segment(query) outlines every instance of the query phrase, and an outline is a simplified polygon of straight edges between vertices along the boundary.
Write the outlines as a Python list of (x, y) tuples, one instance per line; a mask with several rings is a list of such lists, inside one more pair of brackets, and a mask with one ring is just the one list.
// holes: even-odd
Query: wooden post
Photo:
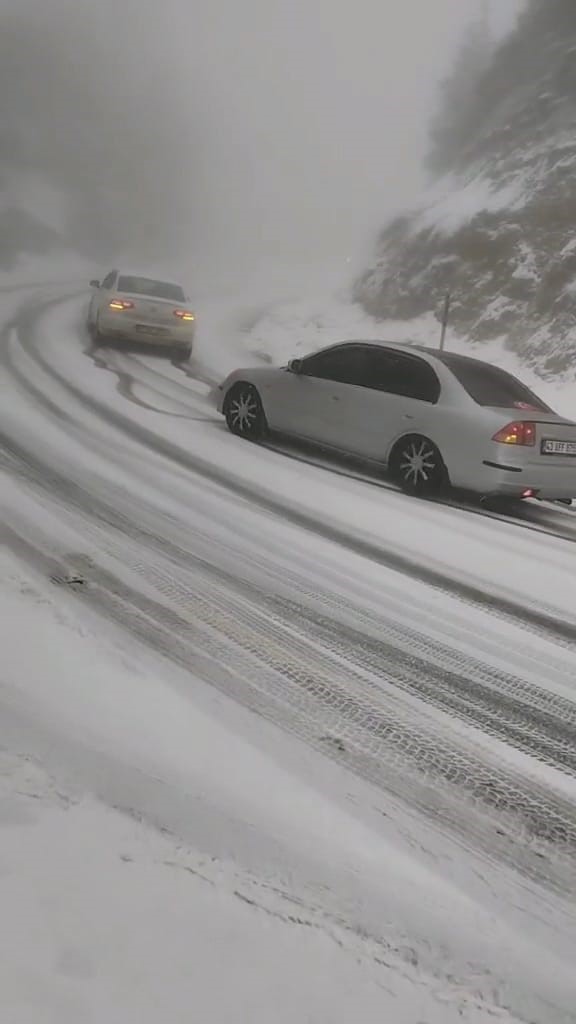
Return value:
[(440, 343), (440, 351), (444, 351), (447, 330), (450, 314), (452, 296), (450, 292), (447, 292), (445, 299), (442, 318), (442, 327)]

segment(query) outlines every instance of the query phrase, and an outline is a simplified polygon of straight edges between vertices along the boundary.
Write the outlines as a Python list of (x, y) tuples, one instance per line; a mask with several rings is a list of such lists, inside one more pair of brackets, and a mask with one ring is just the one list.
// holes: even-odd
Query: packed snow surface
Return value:
[[(446, 1024), (494, 1020), (570, 1024), (576, 1002), (574, 893), (576, 848), (574, 590), (576, 561), (570, 512), (538, 512), (525, 523), (492, 519), (450, 506), (422, 506), (395, 491), (229, 437), (214, 409), (211, 388), (230, 368), (262, 359), (275, 363), (345, 338), (383, 336), (345, 300), (226, 304), (205, 300), (195, 362), (183, 367), (151, 354), (91, 349), (82, 325), (86, 296), (79, 283), (44, 274), (44, 286), (3, 281), (0, 398), (0, 701), (0, 883), (2, 887), (1, 1024), (240, 1022)], [(390, 340), (431, 340), (437, 327), (433, 320), (385, 328)], [(569, 385), (536, 389), (568, 413), (575, 396)]]

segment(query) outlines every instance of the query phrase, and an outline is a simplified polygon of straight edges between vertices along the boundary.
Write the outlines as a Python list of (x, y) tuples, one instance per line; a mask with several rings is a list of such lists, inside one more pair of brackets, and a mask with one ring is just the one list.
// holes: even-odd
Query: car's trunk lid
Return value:
[(129, 313), (131, 319), (149, 324), (167, 325), (174, 326), (179, 322), (174, 315), (175, 310), (184, 307), (171, 300), (144, 296), (138, 294), (122, 293), (122, 298), (134, 303), (134, 307), (125, 312)]

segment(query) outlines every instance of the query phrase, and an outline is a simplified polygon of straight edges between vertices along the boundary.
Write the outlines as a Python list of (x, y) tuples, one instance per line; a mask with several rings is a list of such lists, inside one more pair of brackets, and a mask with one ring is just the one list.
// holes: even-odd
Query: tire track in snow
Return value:
[[(80, 598), (168, 658), (193, 671), (223, 692), (306, 740), (474, 844), (565, 892), (573, 886), (576, 845), (576, 807), (559, 792), (491, 759), (465, 734), (451, 729), (450, 721), (472, 720), (480, 709), (494, 734), (530, 753), (535, 734), (543, 731), (542, 759), (571, 771), (569, 733), (561, 730), (573, 723), (573, 705), (553, 694), (547, 707), (545, 691), (483, 665), (420, 634), (391, 626), (385, 612), (366, 629), (346, 626), (325, 611), (333, 599), (321, 592), (310, 596), (318, 611), (272, 593), (142, 526), (143, 511), (131, 517), (88, 489), (58, 473), (6, 436), (4, 465), (36, 487), (76, 523), (79, 537), (92, 535), (130, 575), (129, 580), (81, 555), (50, 559), (17, 536), (11, 542), (46, 572), (83, 571), (89, 581)], [(535, 720), (522, 707), (523, 700), (537, 712)], [(379, 627), (379, 639), (371, 635), (373, 625)], [(509, 695), (502, 711), (501, 693)], [(150, 592), (143, 595), (138, 578)], [(550, 712), (552, 704), (564, 722)]]
[[(391, 610), (384, 605), (387, 639), (382, 639), (382, 618), (370, 617), (365, 611), (356, 627), (334, 616), (338, 606), (322, 586), (311, 592), (294, 573), (290, 580), (289, 592), (308, 599), (306, 603), (282, 596), (270, 586), (264, 588), (258, 570), (259, 584), (250, 583), (243, 570), (242, 588), (247, 596), (311, 632), (311, 636), (343, 653), (352, 647), (356, 662), (370, 669), (384, 669), (393, 655), (397, 664), (419, 669), (419, 698), (424, 699), (427, 693), (438, 705), (444, 698), (447, 707), (469, 717), (472, 722), (484, 714), (492, 734), (515, 740), (520, 749), (526, 749), (542, 760), (571, 772), (576, 771), (576, 704), (542, 687), (537, 687), (509, 673), (495, 669), (432, 638), (429, 634), (391, 623)], [(211, 538), (198, 533), (179, 544), (173, 535), (170, 539), (143, 527), (143, 516), (154, 519), (154, 511), (140, 501), (140, 524), (130, 513), (63, 475), (5, 437), (4, 452), (12, 451), (12, 466), (41, 488), (48, 496), (55, 491), (63, 503), (63, 510), (73, 508), (86, 518), (94, 517), (160, 556), (169, 558), (175, 570), (180, 566), (196, 571), (198, 567), (229, 588), (239, 585), (239, 567), (233, 574), (217, 564), (219, 556), (210, 548)], [(534, 667), (543, 674), (552, 671), (557, 675), (563, 671), (566, 686), (573, 681), (569, 669), (548, 662)], [(191, 541), (198, 548), (198, 539), (203, 540), (204, 558), (189, 550)], [(412, 601), (412, 619), (416, 607)]]
[[(391, 640), (376, 639), (365, 632), (324, 617), (313, 607), (304, 611), (296, 602), (260, 594), (266, 602), (275, 606), (277, 613), (298, 622), (303, 629), (312, 627), (315, 635), (341, 653), (352, 648), (356, 663), (375, 671), (383, 671), (393, 658), (396, 685), (408, 687), (422, 700), (426, 700), (477, 725), (482, 725), (486, 731), (545, 762), (572, 773), (576, 772), (576, 707), (568, 701), (509, 676), (494, 671), (413, 631), (397, 630)], [(82, 489), (51, 469), (47, 480), (41, 464), (5, 439), (5, 450), (11, 447), (21, 465), (27, 459), (29, 467), (34, 467), (32, 478), (41, 483), (49, 494), (54, 487), (66, 500), (67, 506), (75, 506), (83, 515), (96, 514), (104, 521), (159, 552), (171, 556), (175, 565), (198, 564), (190, 552), (141, 528), (128, 516)], [(231, 588), (236, 578), (219, 571)], [(382, 632), (381, 621), (373, 624)], [(321, 595), (315, 594), (316, 606)], [(253, 590), (252, 599), (259, 593)]]
[(114, 424), (120, 431), (183, 468), (223, 488), (254, 505), (361, 556), (375, 563), (427, 584), (442, 592), (459, 598), (471, 604), (499, 615), (515, 623), (571, 647), (576, 643), (576, 622), (570, 622), (546, 611), (523, 605), (503, 595), (489, 592), (474, 584), (467, 583), (391, 549), (350, 533), (340, 525), (326, 523), (300, 506), (289, 504), (265, 489), (248, 484), (241, 478), (197, 455), (181, 448), (80, 389), (55, 369), (39, 351), (34, 341), (34, 327), (47, 310), (63, 301), (59, 299), (24, 312), (16, 324), (20, 342), (27, 353), (61, 386), (105, 422)]
[[(538, 688), (510, 674), (493, 669), (416, 631), (392, 626), (388, 618), (384, 629), (382, 619), (373, 623), (380, 635), (378, 639), (367, 631), (336, 621), (312, 606), (305, 607), (242, 580), (243, 597), (260, 603), (263, 611), (272, 609), (277, 617), (297, 624), (299, 629), (337, 654), (374, 673), (393, 674), (394, 685), (414, 694), (419, 700), (443, 709), (543, 762), (576, 776), (576, 704), (543, 688)], [(52, 470), (46, 480), (41, 465), (28, 457), (29, 463), (36, 466), (29, 478), (40, 484), (48, 496), (54, 487), (65, 498), (67, 507), (74, 507), (85, 517), (96, 516), (104, 523), (159, 555), (170, 558), (175, 573), (178, 566), (196, 572), (200, 570), (231, 590), (239, 585), (239, 577), (194, 556), (191, 551), (138, 526), (134, 519)], [(315, 604), (322, 600), (322, 590), (315, 595)], [(544, 674), (549, 665), (535, 666)]]
[[(215, 581), (200, 565), (193, 572), (194, 586), (176, 579), (172, 565), (166, 569), (132, 560), (128, 562), (131, 571), (153, 585), (161, 600), (153, 599), (80, 555), (69, 556), (63, 565), (29, 550), (27, 556), (52, 574), (82, 573), (87, 581), (80, 598), (144, 642), (245, 705), (286, 728), (460, 835), (493, 856), (496, 844), (502, 858), (518, 865), (518, 859), (532, 876), (562, 889), (575, 883), (570, 864), (576, 852), (576, 806), (510, 769), (488, 763), (465, 746), (465, 739), (450, 735), (445, 723), (423, 719), (417, 707), (406, 706), (395, 697), (396, 674), (394, 661), (388, 664), (388, 693), (382, 691), (382, 677), (369, 676), (356, 667), (357, 648), (348, 649), (346, 661), (301, 635), (289, 619), (254, 605), (251, 594), (225, 580)], [(118, 559), (126, 563), (125, 540), (119, 539)], [(421, 669), (415, 664), (412, 684), (418, 685)], [(21, 552), (27, 545), (18, 539), (13, 546)]]

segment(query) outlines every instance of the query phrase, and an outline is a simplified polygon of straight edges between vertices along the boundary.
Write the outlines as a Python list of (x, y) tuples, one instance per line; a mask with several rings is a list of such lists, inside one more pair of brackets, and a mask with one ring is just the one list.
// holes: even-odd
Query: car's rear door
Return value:
[(110, 294), (116, 280), (117, 273), (114, 269), (104, 278), (98, 290), (96, 291), (92, 301), (92, 306), (90, 312), (90, 319), (93, 323), (97, 319), (97, 315), (100, 310), (107, 305), (110, 299)]
[(362, 371), (356, 387), (341, 393), (336, 401), (339, 411), (342, 434), (339, 446), (353, 453), (383, 463), (391, 446), (396, 439), (407, 433), (430, 433), (433, 411), (440, 394), (440, 383), (432, 367), (417, 355), (382, 346), (366, 345), (363, 350)]

